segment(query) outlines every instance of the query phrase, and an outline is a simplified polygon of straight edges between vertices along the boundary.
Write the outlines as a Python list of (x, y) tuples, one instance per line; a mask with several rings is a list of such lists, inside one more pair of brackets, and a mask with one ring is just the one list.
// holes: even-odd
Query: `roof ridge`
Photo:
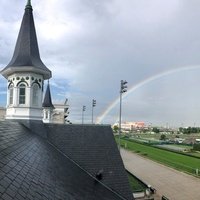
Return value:
[(73, 163), (84, 172), (87, 174), (93, 179), (100, 184), (105, 188), (114, 194), (118, 197), (122, 199), (123, 200), (128, 200), (120, 194), (115, 191), (111, 188), (106, 185), (100, 181), (86, 170), (82, 167), (75, 161), (64, 153), (53, 144), (47, 140), (47, 143), (50, 145), (56, 150), (69, 160)]

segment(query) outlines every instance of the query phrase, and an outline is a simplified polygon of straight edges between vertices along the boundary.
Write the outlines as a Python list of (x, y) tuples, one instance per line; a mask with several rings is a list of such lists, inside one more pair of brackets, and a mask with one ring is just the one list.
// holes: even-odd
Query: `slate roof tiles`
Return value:
[(47, 137), (49, 141), (65, 154), (75, 161), (77, 163), (92, 175), (95, 177), (99, 170), (103, 170), (103, 177), (101, 181), (103, 183), (113, 190), (127, 199), (133, 199), (130, 189), (126, 173), (124, 169), (123, 163), (120, 155), (110, 126), (92, 125), (85, 126), (79, 125), (63, 125), (47, 124), (44, 126), (48, 127), (48, 131)]
[[(6, 122), (0, 122), (0, 199), (6, 200), (13, 199), (17, 200), (30, 199), (38, 200), (40, 199), (49, 200), (53, 199), (72, 200), (114, 200), (131, 199), (123, 197), (117, 191), (113, 191), (108, 187), (102, 183), (98, 182), (91, 174), (77, 164), (58, 149), (46, 139), (35, 134), (23, 125), (21, 123), (5, 121)], [(52, 131), (55, 129), (51, 126)]]

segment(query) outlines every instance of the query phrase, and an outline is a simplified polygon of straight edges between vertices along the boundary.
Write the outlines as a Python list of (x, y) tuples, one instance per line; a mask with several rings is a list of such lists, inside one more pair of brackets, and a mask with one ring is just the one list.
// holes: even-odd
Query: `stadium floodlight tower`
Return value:
[(86, 109), (86, 107), (87, 106), (83, 105), (82, 110), (82, 124), (84, 124), (84, 113)]
[(96, 105), (96, 100), (94, 98), (92, 101), (92, 123), (93, 125), (93, 120), (94, 108)]
[(121, 135), (121, 123), (122, 109), (122, 94), (126, 92), (127, 92), (127, 83), (129, 82), (122, 80), (121, 79), (120, 90), (120, 103), (119, 118), (119, 130), (118, 128), (119, 134), (119, 136), (118, 147), (120, 151), (121, 141), (120, 142)]

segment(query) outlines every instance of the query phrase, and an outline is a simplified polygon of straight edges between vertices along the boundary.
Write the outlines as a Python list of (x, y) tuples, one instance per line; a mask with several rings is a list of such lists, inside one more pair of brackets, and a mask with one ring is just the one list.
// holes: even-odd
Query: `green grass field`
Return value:
[[(161, 134), (153, 134), (155, 135), (149, 134), (141, 134), (136, 136), (139, 136), (137, 137), (129, 137), (129, 141), (130, 140), (142, 143), (153, 144), (155, 145), (160, 144), (160, 140), (159, 139)], [(173, 147), (179, 147), (184, 149), (183, 150), (182, 152), (183, 152), (188, 155), (199, 157), (200, 157), (200, 152), (198, 153), (193, 151), (189, 151), (194, 147), (192, 145), (176, 144), (169, 144), (169, 147), (172, 147), (171, 149), (173, 150)], [(183, 135), (183, 138), (189, 138), (192, 136), (185, 135), (187, 136)], [(200, 135), (198, 134), (192, 134), (196, 137), (199, 137), (200, 139)], [(167, 137), (171, 138), (171, 139), (175, 137), (174, 135), (171, 136), (167, 135)], [(162, 146), (159, 147), (162, 148)], [(181, 152), (180, 149), (179, 152)], [(186, 150), (188, 151), (183, 151)]]
[(133, 176), (128, 173), (128, 178), (132, 192), (136, 192), (143, 191), (147, 188), (141, 183)]
[[(133, 141), (130, 141), (125, 139), (121, 139), (121, 146), (124, 147), (126, 146), (126, 149), (133, 151), (142, 155), (158, 162), (174, 168), (180, 171), (183, 171), (191, 174), (195, 174), (197, 167), (200, 171), (200, 159), (192, 157), (186, 155), (182, 155), (177, 153), (172, 152), (162, 149), (155, 148), (151, 146), (146, 145), (137, 143)], [(115, 140), (118, 141), (118, 139)]]
[[(154, 134), (147, 134), (141, 133), (143, 134), (139, 133), (141, 134), (132, 134), (136, 137), (139, 137), (145, 139), (151, 139), (153, 138), (159, 140), (162, 133)], [(200, 134), (189, 134), (191, 135), (185, 134), (179, 134), (178, 136), (181, 138), (187, 139), (185, 138), (193, 137), (200, 138)], [(174, 139), (177, 135), (178, 134), (166, 134), (166, 137), (170, 139)]]

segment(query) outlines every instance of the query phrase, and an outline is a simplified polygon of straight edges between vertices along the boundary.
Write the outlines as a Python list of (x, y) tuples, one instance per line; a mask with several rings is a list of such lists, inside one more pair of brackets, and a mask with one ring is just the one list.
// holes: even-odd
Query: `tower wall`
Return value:
[[(8, 77), (8, 88), (7, 86), (8, 91), (7, 100), (7, 104), (6, 119), (26, 119), (41, 120), (42, 118), (42, 107), (43, 85), (43, 76), (38, 74), (32, 73), (13, 73), (12, 75)], [(25, 86), (25, 97), (21, 97), (20, 92), (20, 88), (21, 86)], [(22, 104), (20, 98), (24, 98), (24, 102)], [(13, 88), (13, 92), (11, 91)]]

